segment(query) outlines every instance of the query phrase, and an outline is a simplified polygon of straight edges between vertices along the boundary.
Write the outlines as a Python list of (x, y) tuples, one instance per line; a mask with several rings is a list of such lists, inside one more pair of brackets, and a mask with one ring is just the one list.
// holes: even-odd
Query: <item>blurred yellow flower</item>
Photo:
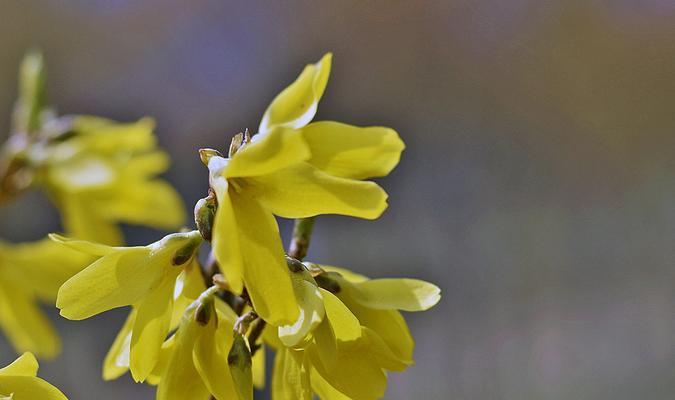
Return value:
[(31, 351), (41, 357), (50, 358), (56, 356), (60, 349), (60, 341), (49, 321), (40, 309), (38, 301), (54, 303), (59, 286), (83, 267), (91, 258), (78, 252), (67, 249), (46, 239), (41, 241), (19, 244), (0, 242), (0, 325), (17, 352)]
[(72, 320), (81, 320), (114, 308), (132, 305), (134, 309), (130, 340), (129, 365), (133, 378), (137, 381), (144, 381), (152, 371), (158, 361), (161, 346), (170, 329), (174, 303), (174, 296), (177, 279), (185, 267), (189, 266), (202, 240), (198, 230), (185, 233), (175, 233), (147, 246), (129, 247), (112, 247), (95, 243), (69, 239), (56, 235), (49, 235), (55, 240), (71, 248), (99, 258), (96, 261), (64, 283), (59, 290), (56, 305), (61, 311), (61, 315)]
[(0, 399), (25, 400), (67, 400), (66, 396), (58, 389), (37, 376), (39, 366), (37, 361), (32, 353), (26, 352), (12, 363), (4, 368), (0, 369)]
[(310, 264), (310, 270), (320, 271), (312, 281), (307, 271), (297, 271), (292, 274), (299, 277), (293, 281), (305, 319), (300, 319), (293, 325), (278, 327), (278, 339), (268, 335), (264, 338), (277, 349), (272, 387), (273, 399), (311, 399), (313, 392), (323, 399), (377, 399), (383, 397), (386, 386), (386, 371), (402, 371), (413, 362), (412, 355), (414, 343), (404, 320), (397, 310), (420, 311), (429, 309), (440, 300), (440, 289), (433, 284), (413, 279), (379, 279), (371, 280), (344, 269)]
[(56, 204), (61, 212), (66, 233), (71, 236), (117, 246), (123, 242), (117, 223), (125, 222), (167, 229), (178, 228), (184, 221), (184, 208), (180, 197), (170, 185), (156, 176), (168, 169), (169, 159), (165, 153), (156, 149), (156, 139), (153, 133), (154, 123), (152, 119), (145, 118), (133, 123), (119, 123), (102, 118), (87, 116), (74, 116), (53, 120), (44, 126), (42, 133), (50, 139), (39, 142), (28, 148), (27, 157), (29, 163), (35, 166), (35, 180)]

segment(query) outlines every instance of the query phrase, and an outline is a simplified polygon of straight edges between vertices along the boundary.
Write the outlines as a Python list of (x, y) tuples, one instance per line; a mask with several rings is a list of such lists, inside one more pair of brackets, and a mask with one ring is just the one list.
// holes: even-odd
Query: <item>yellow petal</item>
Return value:
[(278, 337), (285, 346), (290, 347), (296, 346), (304, 340), (308, 335), (322, 320), (325, 314), (324, 307), (324, 301), (320, 291), (316, 284), (303, 279), (298, 273), (291, 274), (294, 293), (300, 307), (300, 316), (293, 324), (278, 326)]
[(405, 146), (394, 129), (379, 127), (358, 127), (331, 121), (323, 121), (310, 124), (301, 129), (312, 155), (308, 162), (330, 175), (354, 179), (362, 179), (385, 176), (398, 164), (401, 153)]
[(361, 337), (361, 325), (358, 319), (342, 301), (330, 292), (321, 288), (320, 290), (324, 300), (326, 317), (329, 322), (334, 335), (337, 340), (343, 342), (347, 342), (356, 340)]
[(237, 225), (237, 219), (229, 193), (227, 183), (224, 178), (219, 178), (215, 179), (211, 179), (211, 186), (216, 192), (218, 202), (218, 206), (215, 217), (213, 228), (212, 246), (215, 257), (219, 264), (220, 268), (227, 280), (230, 286), (235, 293), (240, 294), (243, 289), (243, 272), (244, 264), (240, 242), (239, 231)]
[(332, 176), (325, 173), (307, 163), (300, 163), (268, 175), (250, 178), (254, 186), (252, 190), (254, 194), (264, 206), (275, 214), (287, 218), (301, 218), (324, 214), (336, 214), (352, 216), (368, 219), (374, 219), (380, 216), (387, 206), (387, 194), (376, 184), (372, 182), (354, 180)]
[(115, 197), (109, 197), (104, 201), (100, 201), (97, 205), (98, 212), (114, 220), (149, 226), (164, 229), (174, 229), (180, 227), (185, 221), (184, 205), (179, 195), (174, 188), (163, 180), (156, 179), (154, 180), (125, 180), (115, 187)]
[(311, 369), (310, 376), (311, 385), (313, 390), (321, 400), (351, 400), (351, 399), (333, 387), (327, 382), (321, 376), (315, 369)]
[(149, 152), (135, 155), (126, 162), (126, 169), (133, 172), (137, 177), (150, 177), (165, 172), (170, 165), (170, 159), (167, 153), (163, 151), (156, 150)]
[(196, 342), (193, 355), (194, 364), (210, 393), (218, 400), (226, 400), (235, 399), (237, 395), (227, 362), (228, 352), (233, 340), (232, 337), (232, 324), (228, 320), (218, 319), (216, 324), (216, 318), (212, 317), (206, 326), (200, 327), (202, 332)]
[(152, 118), (143, 118), (135, 122), (127, 123), (122, 123), (100, 117), (83, 115), (78, 115), (73, 120), (73, 131), (79, 134), (73, 138), (75, 143), (91, 152), (115, 153), (121, 150), (146, 150), (152, 148), (156, 145), (156, 139), (153, 134), (155, 123)]
[(159, 357), (161, 347), (170, 329), (175, 281), (178, 271), (168, 273), (160, 285), (154, 289), (136, 305), (137, 313), (133, 327), (130, 348), (130, 368), (133, 379), (137, 382), (143, 382), (152, 371)]
[(5, 333), (15, 349), (20, 352), (31, 351), (40, 357), (52, 358), (60, 352), (60, 339), (47, 318), (40, 309), (37, 303), (25, 289), (20, 288), (9, 285), (0, 280), (0, 327)]
[(312, 392), (310, 384), (310, 380), (308, 363), (305, 362), (305, 356), (303, 351), (296, 351), (288, 349), (282, 349), (277, 352), (275, 358), (272, 387), (272, 400), (312, 400)]
[(242, 197), (237, 195), (232, 197), (239, 233), (241, 252), (245, 257), (244, 279), (255, 310), (266, 322), (276, 326), (296, 321), (299, 315), (299, 309), (294, 294), (276, 221), (273, 216), (252, 199)]
[(122, 327), (118, 333), (104, 360), (102, 377), (105, 381), (116, 379), (124, 374), (129, 368), (130, 349), (131, 343), (132, 329), (134, 325), (136, 316), (136, 310), (134, 307), (130, 312)]
[(146, 380), (147, 383), (151, 385), (158, 385), (167, 368), (168, 368), (169, 362), (174, 350), (176, 341), (176, 337), (175, 333), (169, 337), (163, 344), (160, 352), (160, 356), (157, 362), (153, 371)]
[(175, 343), (165, 370), (158, 385), (156, 400), (178, 400), (193, 399), (204, 400), (208, 399), (209, 393), (193, 363), (193, 352), (194, 346), (200, 332), (199, 327), (195, 322), (185, 322), (180, 327), (176, 333)]
[(284, 168), (310, 158), (310, 151), (304, 140), (301, 131), (285, 128), (276, 128), (263, 135), (254, 135), (251, 143), (244, 145), (234, 154), (223, 172), (227, 178), (257, 176), (267, 174)]
[(186, 309), (206, 288), (198, 260), (195, 258), (187, 266), (183, 268), (176, 281), (174, 292), (174, 301), (173, 312), (170, 325), (172, 329), (177, 327)]
[(266, 376), (265, 375), (265, 348), (263, 344), (252, 357), (252, 366), (253, 384), (255, 388), (260, 390), (264, 389), (265, 385)]
[(50, 234), (49, 237), (52, 241), (56, 242), (77, 251), (94, 256), (104, 256), (120, 249), (103, 244), (82, 240), (70, 238), (57, 234)]
[(364, 349), (358, 348), (351, 350), (343, 350), (339, 351), (337, 360), (331, 364), (324, 364), (321, 360), (317, 353), (322, 350), (317, 347), (312, 347), (308, 352), (313, 366), (326, 382), (339, 391), (351, 398), (357, 399), (370, 400), (380, 399), (384, 395), (387, 379), (385, 374), (374, 358), (369, 355)]
[(116, 225), (100, 215), (92, 204), (93, 202), (90, 196), (78, 194), (70, 194), (64, 195), (54, 194), (53, 197), (57, 199), (57, 206), (61, 214), (65, 231), (68, 235), (79, 238), (93, 241), (110, 245), (119, 245), (123, 243), (122, 233)]
[(11, 398), (13, 400), (67, 400), (66, 396), (58, 389), (40, 378), (29, 376), (0, 376), (0, 393), (13, 394)]
[(350, 290), (350, 295), (361, 304), (369, 308), (386, 310), (397, 309), (407, 311), (424, 311), (434, 306), (440, 299), (440, 289), (436, 286), (430, 283), (424, 281), (413, 279), (375, 279), (349, 285), (354, 290)]
[(330, 73), (332, 54), (328, 52), (318, 63), (307, 65), (298, 78), (289, 86), (276, 96), (265, 112), (258, 131), (264, 133), (277, 126), (283, 126), (295, 128), (302, 127), (312, 120), (316, 112), (319, 101), (325, 89)]
[(337, 295), (340, 299), (358, 319), (362, 325), (369, 328), (379, 336), (387, 345), (398, 359), (400, 361), (406, 364), (411, 364), (413, 359), (414, 342), (404, 319), (398, 311), (388, 310), (377, 310), (366, 307), (351, 299), (342, 292)]
[(65, 281), (85, 267), (91, 262), (91, 257), (63, 246), (48, 239), (38, 241), (5, 246), (0, 243), (0, 252), (3, 256), (3, 271), (9, 280), (18, 285), (32, 289), (35, 294), (42, 299), (52, 302), (55, 298), (59, 288)]
[(36, 376), (39, 366), (37, 361), (34, 355), (30, 352), (26, 352), (10, 364), (4, 368), (0, 369), (0, 376)]
[(104, 256), (70, 279), (60, 288), (56, 304), (61, 311), (61, 315), (72, 320), (81, 320), (111, 309), (129, 305), (136, 302), (161, 280), (167, 265), (161, 262), (166, 260), (149, 258), (150, 250), (146, 248), (131, 248)]
[(377, 333), (366, 327), (362, 327), (366, 351), (371, 354), (382, 368), (392, 371), (402, 371), (412, 364), (412, 360), (401, 360), (382, 339)]

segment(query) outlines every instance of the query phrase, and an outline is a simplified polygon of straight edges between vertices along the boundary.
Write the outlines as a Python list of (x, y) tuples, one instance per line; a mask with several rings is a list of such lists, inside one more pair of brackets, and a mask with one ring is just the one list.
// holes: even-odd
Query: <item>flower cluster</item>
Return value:
[[(413, 363), (413, 339), (399, 311), (425, 311), (440, 300), (440, 289), (429, 283), (413, 279), (369, 279), (344, 269), (301, 261), (305, 257), (315, 216), (330, 213), (374, 220), (387, 208), (387, 195), (379, 185), (366, 179), (387, 175), (397, 164), (404, 146), (395, 130), (382, 127), (358, 127), (330, 121), (312, 122), (330, 74), (331, 54), (306, 67), (298, 78), (275, 98), (265, 112), (257, 132), (236, 134), (225, 154), (213, 149), (202, 149), (199, 154), (209, 173), (209, 194), (195, 205), (196, 230), (173, 234), (145, 247), (116, 247), (53, 235), (51, 239), (94, 260), (90, 265), (67, 281), (59, 290), (57, 304), (65, 318), (78, 320), (118, 307), (131, 306), (130, 314), (106, 357), (103, 370), (104, 379), (116, 379), (129, 369), (134, 380), (157, 385), (157, 400), (253, 399), (253, 388), (265, 386), (265, 346), (275, 351), (271, 390), (273, 399), (311, 399), (316, 395), (323, 399), (376, 399), (384, 396), (388, 371), (401, 371)], [(290, 250), (285, 253), (275, 217), (297, 219)], [(212, 245), (208, 258), (198, 256), (203, 241)]]
[[(157, 177), (169, 166), (168, 156), (157, 148), (157, 141), (153, 133), (154, 122), (147, 118), (131, 123), (119, 123), (103, 118), (82, 115), (60, 116), (44, 105), (45, 73), (41, 55), (32, 52), (24, 59), (19, 72), (19, 95), (14, 112), (12, 130), (7, 141), (0, 149), (0, 204), (8, 203), (29, 189), (39, 189), (54, 203), (62, 218), (63, 229), (67, 235), (112, 245), (121, 245), (123, 240), (118, 224), (122, 222), (138, 224), (165, 229), (179, 228), (185, 219), (181, 199), (172, 186)], [(91, 258), (79, 252), (66, 249), (48, 239), (16, 244), (0, 240), (0, 326), (18, 352), (30, 351), (41, 357), (54, 357), (60, 350), (59, 338), (38, 306), (38, 300), (54, 304), (59, 286), (91, 262)]]

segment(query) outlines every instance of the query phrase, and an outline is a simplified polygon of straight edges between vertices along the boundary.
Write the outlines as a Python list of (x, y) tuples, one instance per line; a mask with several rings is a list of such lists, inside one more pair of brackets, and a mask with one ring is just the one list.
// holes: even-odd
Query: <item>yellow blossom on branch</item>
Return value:
[(171, 234), (148, 246), (128, 247), (114, 247), (83, 241), (69, 239), (56, 235), (50, 235), (53, 239), (71, 248), (99, 258), (89, 266), (65, 282), (59, 291), (56, 305), (61, 311), (61, 315), (71, 320), (81, 320), (114, 308), (133, 305), (135, 311), (130, 342), (129, 364), (134, 380), (144, 381), (152, 371), (158, 359), (161, 345), (170, 329), (174, 305), (174, 296), (176, 281), (185, 266), (189, 266), (202, 239), (197, 230), (192, 232)]

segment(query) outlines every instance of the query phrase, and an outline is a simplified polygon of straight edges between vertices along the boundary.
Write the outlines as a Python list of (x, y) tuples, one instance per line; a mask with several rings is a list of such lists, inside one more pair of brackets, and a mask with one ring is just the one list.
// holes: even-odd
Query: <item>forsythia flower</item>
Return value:
[(314, 392), (322, 399), (377, 399), (383, 396), (386, 386), (386, 370), (401, 371), (412, 363), (413, 342), (405, 322), (397, 310), (422, 311), (433, 307), (440, 300), (440, 290), (430, 283), (412, 279), (379, 279), (371, 280), (341, 268), (310, 265), (310, 270), (321, 271), (313, 280), (307, 271), (299, 270), (295, 272), (294, 287), (305, 316), (310, 317), (292, 326), (283, 326), (278, 328), (279, 339), (266, 337), (277, 349), (272, 390), (274, 400), (293, 399), (311, 399)]
[(213, 243), (215, 256), (234, 291), (240, 293), (245, 283), (256, 312), (266, 321), (276, 324), (288, 323), (297, 320), (298, 311), (283, 257), (284, 253), (274, 215), (286, 218), (300, 218), (326, 214), (338, 214), (370, 219), (378, 218), (386, 207), (386, 193), (374, 182), (362, 182), (357, 179), (386, 175), (397, 163), (404, 146), (395, 131), (387, 128), (360, 128), (329, 121), (306, 125), (313, 117), (328, 78), (331, 55), (326, 55), (318, 64), (308, 66), (298, 79), (275, 99), (266, 111), (257, 134), (252, 137), (238, 135), (232, 142), (228, 159), (211, 150), (202, 150), (202, 157), (210, 172), (210, 184), (218, 200), (213, 232)]
[(51, 302), (55, 299), (59, 286), (71, 276), (79, 271), (89, 258), (81, 253), (66, 249), (47, 239), (35, 242), (19, 244), (0, 243), (0, 327), (7, 335), (11, 343), (18, 352), (31, 351), (39, 356), (49, 358), (53, 357), (59, 352), (60, 344), (58, 336), (38, 305), (38, 300)]
[(147, 246), (129, 247), (111, 247), (101, 244), (69, 239), (56, 235), (50, 235), (53, 239), (71, 248), (99, 258), (89, 266), (65, 282), (59, 291), (56, 304), (61, 311), (61, 315), (72, 320), (81, 320), (114, 308), (132, 305), (134, 312), (128, 323), (133, 323), (129, 346), (129, 366), (135, 380), (144, 381), (152, 371), (159, 357), (161, 345), (170, 329), (174, 303), (176, 281), (184, 268), (192, 265), (192, 260), (202, 240), (197, 230), (192, 232), (171, 234), (158, 241)]
[[(207, 291), (196, 301), (188, 307), (175, 333), (165, 343), (163, 349), (165, 362), (159, 363), (156, 372), (159, 376), (156, 400), (183, 400), (188, 399), (207, 400), (211, 394), (216, 400), (229, 400), (239, 398), (248, 398), (252, 393), (253, 382), (264, 380), (264, 360), (262, 351), (245, 361), (251, 381), (249, 385), (237, 385), (237, 375), (239, 366), (233, 360), (231, 349), (236, 341), (239, 346), (247, 346), (241, 336), (233, 338), (233, 329), (237, 316), (227, 305)], [(245, 347), (243, 351), (247, 353), (249, 348)]]
[(0, 399), (23, 400), (67, 400), (66, 396), (58, 389), (42, 379), (37, 377), (37, 373), (39, 366), (34, 354), (26, 352), (12, 363), (4, 368), (0, 369)]
[(148, 118), (126, 124), (92, 116), (73, 116), (53, 120), (44, 126), (43, 134), (49, 138), (30, 147), (27, 154), (28, 162), (36, 166), (36, 181), (56, 203), (62, 214), (66, 233), (71, 236), (113, 245), (123, 243), (117, 222), (126, 222), (167, 229), (179, 227), (184, 221), (183, 205), (179, 196), (171, 186), (156, 176), (166, 170), (169, 164), (168, 155), (156, 149), (156, 139), (153, 134), (154, 122)]

